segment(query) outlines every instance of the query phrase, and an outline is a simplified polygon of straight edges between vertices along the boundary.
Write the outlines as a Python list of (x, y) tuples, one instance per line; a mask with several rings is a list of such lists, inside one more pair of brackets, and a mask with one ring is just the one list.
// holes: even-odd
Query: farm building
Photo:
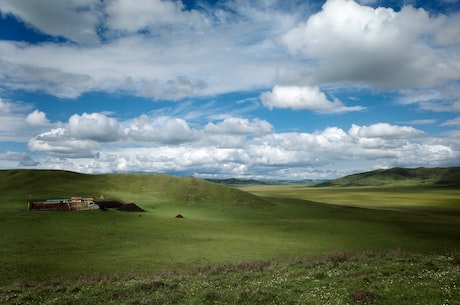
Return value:
[(71, 210), (71, 207), (67, 199), (47, 199), (49, 200), (39, 201), (29, 201), (28, 205), (28, 209), (31, 210), (44, 210), (63, 211), (67, 211)]
[(71, 203), (83, 203), (92, 204), (90, 203), (94, 204), (95, 203), (94, 198), (75, 197), (71, 197), (70, 200)]
[(99, 206), (95, 203), (94, 198), (74, 197), (70, 197), (70, 199), (50, 199), (39, 201), (29, 201), (28, 208), (30, 210), (41, 210), (64, 211), (94, 210), (99, 209)]
[(57, 199), (35, 200), (37, 201), (30, 200), (28, 203), (28, 207), (29, 211), (66, 211), (99, 210), (105, 210), (114, 208), (120, 211), (137, 212), (141, 212), (145, 211), (134, 203), (125, 203), (115, 200), (107, 200), (95, 201), (95, 199), (91, 197), (80, 197), (74, 196), (67, 199)]

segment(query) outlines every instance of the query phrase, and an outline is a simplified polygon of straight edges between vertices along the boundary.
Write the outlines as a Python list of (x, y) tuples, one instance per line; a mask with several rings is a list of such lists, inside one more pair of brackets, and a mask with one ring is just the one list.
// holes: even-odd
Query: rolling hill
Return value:
[(160, 174), (114, 174), (92, 175), (67, 171), (51, 170), (0, 170), (0, 192), (4, 208), (6, 202), (26, 202), (31, 199), (68, 198), (72, 196), (92, 197), (96, 198), (115, 199), (126, 202), (135, 202), (145, 208), (154, 207), (164, 202), (175, 202), (179, 204), (203, 204), (234, 205), (266, 205), (270, 203), (256, 196), (228, 186), (190, 177), (176, 177)]
[(460, 187), (460, 167), (438, 168), (423, 168), (425, 167), (411, 169), (409, 168), (397, 168), (386, 169), (382, 169), (345, 176), (331, 181), (315, 185), (319, 187), (332, 186), (346, 187), (349, 186), (429, 186)]

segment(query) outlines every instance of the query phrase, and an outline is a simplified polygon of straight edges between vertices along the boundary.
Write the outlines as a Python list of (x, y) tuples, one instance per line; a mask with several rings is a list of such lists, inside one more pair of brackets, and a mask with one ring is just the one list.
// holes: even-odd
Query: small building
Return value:
[(60, 203), (67, 203), (68, 201), (68, 199), (49, 199), (44, 201), (45, 204)]
[(31, 210), (42, 210), (63, 211), (67, 211), (71, 210), (71, 207), (67, 199), (47, 199), (49, 200), (39, 201), (29, 201), (28, 205), (28, 209)]
[(30, 201), (28, 205), (29, 210), (65, 210), (69, 211), (90, 210), (96, 210), (101, 208), (96, 204), (94, 198), (88, 197), (73, 196), (68, 199), (49, 199), (42, 201)]

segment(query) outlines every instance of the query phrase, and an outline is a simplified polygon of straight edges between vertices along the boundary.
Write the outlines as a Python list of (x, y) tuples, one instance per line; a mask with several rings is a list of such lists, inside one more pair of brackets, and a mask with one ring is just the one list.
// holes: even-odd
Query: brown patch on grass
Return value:
[(161, 288), (166, 286), (166, 284), (164, 282), (160, 281), (154, 281), (149, 284), (149, 285), (154, 288)]
[(366, 275), (362, 272), (353, 272), (355, 273), (351, 273), (350, 276), (354, 278), (358, 278), (363, 276)]
[(369, 291), (365, 290), (358, 290), (354, 292), (352, 296), (354, 301), (359, 302), (364, 302), (371, 301), (375, 299), (375, 294)]

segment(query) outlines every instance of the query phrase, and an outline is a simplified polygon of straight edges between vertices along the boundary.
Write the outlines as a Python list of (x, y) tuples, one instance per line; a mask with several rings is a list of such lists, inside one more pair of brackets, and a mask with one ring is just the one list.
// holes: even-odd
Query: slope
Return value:
[(270, 205), (268, 202), (256, 196), (237, 189), (190, 177), (175, 177), (159, 174), (115, 174), (93, 175), (57, 170), (1, 170), (0, 175), (0, 209), (10, 207), (20, 208), (18, 204), (25, 206), (28, 199), (67, 198), (77, 196), (111, 199), (117, 199), (127, 202), (138, 202), (147, 208), (156, 207), (162, 203), (191, 204), (246, 205)]
[(456, 187), (460, 186), (460, 167), (438, 168), (416, 168), (412, 169), (408, 168), (398, 168), (382, 169), (350, 175), (327, 182), (315, 185), (320, 187), (327, 186), (337, 186), (341, 187), (352, 186), (434, 186)]

